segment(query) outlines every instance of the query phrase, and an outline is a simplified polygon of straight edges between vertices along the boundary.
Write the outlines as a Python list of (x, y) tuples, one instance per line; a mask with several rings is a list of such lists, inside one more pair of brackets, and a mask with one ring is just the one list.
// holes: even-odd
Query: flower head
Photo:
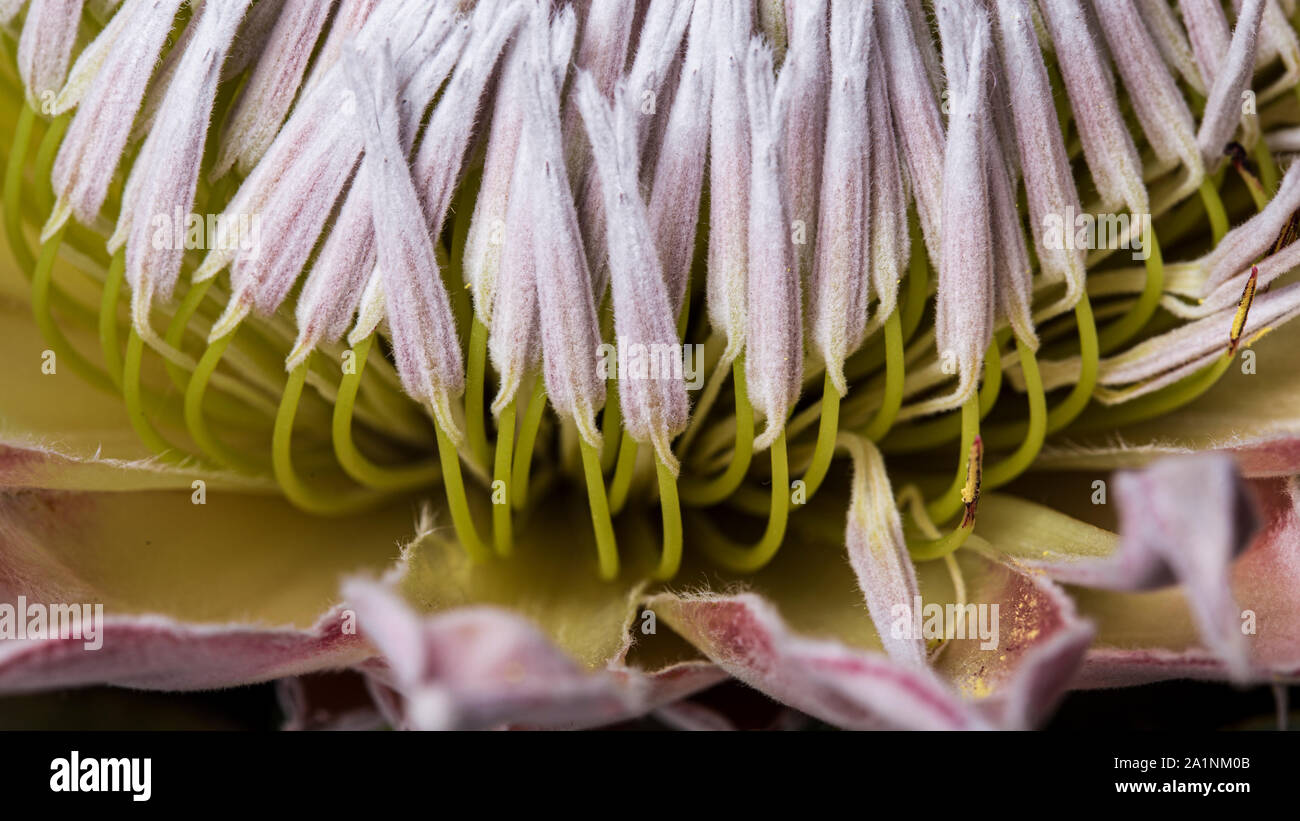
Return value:
[[(0, 23), (20, 33), (5, 190), (6, 292), (31, 298), (0, 302), (0, 337), (19, 363), (0, 397), (0, 598), (83, 598), (105, 604), (101, 652), (53, 636), (0, 642), (0, 691), (105, 683), (150, 688), (205, 688), (274, 679), (303, 727), (316, 670), (349, 667), (372, 703), (326, 724), (384, 721), (396, 727), (596, 726), (650, 713), (677, 727), (728, 724), (686, 698), (730, 676), (806, 714), (845, 728), (1022, 728), (1042, 723), (1065, 690), (1190, 675), (1256, 684), (1299, 676), (1300, 376), (1288, 362), (1300, 313), (1300, 120), (1286, 90), (1300, 89), (1300, 42), (1275, 1), (1123, 0), (798, 0), (600, 0), (381, 0), (92, 3), (0, 3)], [(1259, 617), (1259, 635), (1241, 632), (1242, 612)]]

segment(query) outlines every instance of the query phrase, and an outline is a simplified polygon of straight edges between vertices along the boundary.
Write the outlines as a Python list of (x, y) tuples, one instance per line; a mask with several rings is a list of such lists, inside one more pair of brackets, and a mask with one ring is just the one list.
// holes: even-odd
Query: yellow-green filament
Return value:
[(46, 343), (55, 355), (56, 368), (65, 365), (95, 387), (110, 393), (116, 393), (117, 388), (113, 380), (83, 357), (69, 342), (58, 327), (51, 313), (50, 296), (53, 268), (64, 232), (62, 227), (41, 246), (40, 254), (34, 269), (31, 283), (32, 307), (35, 320)]
[[(918, 217), (913, 213), (910, 223), (910, 254), (907, 293), (893, 313), (902, 312), (902, 340), (904, 344), (912, 339), (923, 317), (929, 296), (929, 266), (925, 251), (923, 238)], [(853, 381), (872, 373), (882, 365), (888, 365), (888, 336), (884, 341), (878, 340), (852, 357), (845, 367), (846, 379)]]
[(967, 538), (973, 530), (973, 524), (965, 526), (959, 525), (947, 534), (935, 540), (922, 541), (909, 543), (909, 553), (914, 561), (930, 561), (944, 558), (952, 554), (963, 545)]
[(1245, 168), (1241, 168), (1241, 177), (1256, 208), (1256, 210), (1261, 211), (1266, 207), (1269, 201), (1269, 196), (1264, 190), (1259, 180), (1252, 175)]
[(610, 506), (614, 515), (618, 515), (626, 505), (635, 472), (635, 467), (638, 448), (638, 443), (625, 432), (621, 438), (620, 446), (614, 475), (611, 482), (609, 496)]
[(35, 159), (33, 196), (39, 213), (48, 214), (52, 212), (54, 205), (53, 193), (50, 185), (51, 174), (57, 151), (70, 122), (71, 114), (64, 114), (53, 119), (47, 127), (46, 132), (38, 148)]
[(824, 381), (821, 418), (813, 457), (803, 477), (805, 493), (805, 501), (811, 499), (824, 480), (835, 452), (841, 398), (834, 386), (828, 372)]
[(603, 473), (600, 468), (599, 455), (594, 447), (584, 439), (580, 437), (579, 441), (588, 495), (589, 506), (596, 542), (599, 564), (599, 572), (602, 579), (608, 581), (617, 577), (619, 570), (619, 559), (609, 504), (606, 495)]
[[(711, 361), (708, 366), (709, 377), (698, 399), (694, 404), (688, 426), (676, 443), (676, 447), (685, 459), (690, 452), (695, 438), (701, 431), (725, 383), (727, 372), (724, 367), (727, 363), (724, 350), (717, 360)], [(724, 337), (714, 334), (705, 344), (705, 355), (711, 359), (709, 351), (716, 345), (720, 348), (725, 342)], [(742, 351), (736, 359), (743, 359), (744, 355)], [(725, 447), (725, 442), (719, 446)]]
[[(912, 424), (893, 432), (879, 444), (883, 452), (890, 453), (904, 453), (928, 450), (950, 441), (961, 435), (962, 425), (959, 415), (948, 413), (938, 418)], [(986, 352), (983, 369), (983, 381), (979, 390), (979, 410), (981, 419), (990, 412), (1000, 394), (1002, 379), (999, 343), (996, 338)]]
[(621, 410), (619, 399), (617, 379), (608, 379), (607, 383), (606, 400), (602, 415), (602, 438), (601, 461), (602, 471), (607, 473), (614, 467), (618, 454), (620, 438), (618, 432), (621, 426)]
[(911, 255), (909, 261), (909, 268), (907, 297), (902, 308), (903, 312), (902, 330), (904, 343), (911, 339), (920, 323), (928, 300), (929, 281), (928, 277), (929, 265), (925, 252), (923, 239), (918, 220), (913, 220), (911, 227)]
[(489, 552), (480, 539), (472, 517), (464, 487), (459, 455), (451, 439), (440, 424), (435, 421), (439, 455), (442, 465), (443, 482), (455, 532), (458, 540), (473, 561), (482, 561), (489, 557)]
[[(467, 318), (471, 323), (478, 319), (468, 282), (464, 273), (465, 250), (475, 202), (481, 188), (482, 174), (480, 169), (469, 174), (456, 194), (451, 211), (453, 218), (451, 242), (446, 254), (438, 263), (443, 270), (444, 285), (450, 298), (457, 328), (464, 328)], [(444, 248), (444, 242), (436, 242), (437, 250)]]
[(1260, 179), (1265, 189), (1269, 192), (1276, 192), (1279, 179), (1279, 172), (1275, 161), (1269, 149), (1265, 140), (1261, 138), (1254, 147), (1254, 154), (1260, 173)]
[(1147, 257), (1145, 261), (1146, 275), (1144, 289), (1132, 307), (1118, 320), (1101, 331), (1098, 338), (1099, 353), (1106, 354), (1118, 348), (1127, 342), (1145, 326), (1157, 308), (1164, 289), (1165, 275), (1161, 249), (1155, 232), (1153, 229), (1148, 238)]
[(141, 372), (144, 342), (133, 325), (128, 337), (123, 367), (122, 389), (124, 402), (132, 427), (146, 447), (168, 462), (178, 464), (188, 460), (189, 456), (171, 445), (159, 434), (147, 417), (142, 402)]
[[(268, 407), (260, 393), (218, 374), (209, 374), (208, 379), (218, 390), (204, 400), (207, 412), (224, 423), (235, 427), (265, 429), (265, 420), (270, 419), (272, 406)], [(175, 351), (182, 351), (185, 332), (192, 318), (215, 280), (206, 280), (191, 285), (175, 311), (164, 334), (164, 342)], [(170, 380), (182, 394), (186, 392), (191, 381), (191, 372), (169, 356), (163, 355), (163, 364)], [(239, 390), (233, 396), (229, 395), (233, 388)], [(282, 373), (281, 369), (277, 364), (276, 375)]]
[[(33, 276), (36, 260), (26, 241), (22, 229), (22, 210), (21, 205), (24, 164), (36, 114), (25, 103), (19, 113), (12, 147), (5, 166), (5, 175), (3, 187), (4, 207), (4, 226), (9, 243), (23, 277), (29, 280)], [(49, 285), (51, 303), (70, 318), (94, 327), (97, 322), (95, 312), (72, 298), (55, 283)]]
[(1034, 460), (1041, 449), (1046, 433), (1046, 401), (1039, 369), (1034, 351), (1017, 338), (1017, 347), (1024, 376), (1029, 407), (1029, 420), (1026, 438), (1013, 454), (983, 471), (983, 485), (985, 489), (992, 489), (1006, 484), (1024, 472)]
[(519, 434), (519, 438), (511, 469), (510, 498), (512, 506), (515, 510), (522, 510), (526, 507), (528, 499), (532, 456), (539, 428), (546, 406), (546, 397), (544, 380), (539, 372), (536, 377), (534, 390), (529, 402)]
[(744, 370), (743, 357), (738, 357), (733, 363), (733, 382), (736, 401), (736, 426), (735, 443), (731, 461), (723, 473), (712, 479), (686, 479), (681, 482), (680, 491), (681, 500), (689, 506), (702, 507), (717, 504), (731, 495), (740, 485), (749, 469), (752, 460), (754, 419), (752, 406), (748, 399)]
[(276, 415), (272, 439), (272, 465), (275, 478), (286, 498), (299, 509), (318, 515), (329, 516), (347, 515), (375, 507), (385, 498), (369, 490), (340, 493), (330, 493), (309, 487), (299, 478), (293, 464), (292, 451), (292, 436), (296, 415), (311, 357), (310, 353), (307, 358), (289, 373)]
[(472, 317), (466, 375), (466, 394), (465, 403), (467, 440), (474, 459), (479, 465), (487, 465), (489, 461), (489, 449), (486, 436), (486, 428), (484, 410), (484, 390), (488, 331), (475, 312)]
[(1000, 348), (1001, 337), (995, 339), (985, 353), (983, 383), (979, 391), (979, 418), (983, 420), (991, 411), (999, 397), (1002, 384), (1002, 368)]
[(1066, 399), (1047, 413), (1047, 433), (1051, 434), (1063, 429), (1079, 415), (1089, 402), (1098, 377), (1099, 345), (1096, 327), (1089, 299), (1085, 291), (1075, 307), (1075, 312), (1080, 344), (1081, 369), (1079, 379)]
[(1119, 405), (1101, 408), (1081, 421), (1077, 427), (1080, 432), (1102, 429), (1109, 429), (1131, 424), (1167, 414), (1197, 399), (1214, 385), (1235, 359), (1235, 354), (1224, 353), (1218, 360), (1170, 385)]
[(185, 392), (184, 413), (186, 427), (191, 437), (205, 455), (226, 466), (240, 472), (254, 474), (265, 473), (266, 463), (246, 456), (238, 449), (228, 447), (212, 434), (206, 422), (203, 409), (204, 397), (211, 376), (218, 366), (227, 347), (237, 331), (236, 329), (209, 344), (190, 378)]
[(123, 370), (122, 355), (119, 346), (117, 308), (119, 302), (125, 267), (125, 252), (124, 247), (114, 254), (107, 272), (102, 294), (98, 326), (101, 350), (109, 377), (118, 391), (121, 391)]
[[(1045, 434), (1050, 435), (1063, 429), (1076, 419), (1088, 404), (1097, 382), (1099, 357), (1098, 337), (1089, 299), (1085, 292), (1074, 308), (1080, 345), (1080, 375), (1071, 392), (1060, 404), (1048, 410)], [(1013, 446), (1024, 441), (1028, 435), (1028, 422), (1020, 422), (1006, 425), (1000, 425), (986, 433), (983, 437), (986, 447), (999, 449)]]
[(1201, 198), (1204, 203), (1211, 226), (1213, 244), (1217, 246), (1227, 232), (1229, 225), (1228, 219), (1224, 205), (1211, 176), (1207, 175), (1200, 185), (1199, 191)]
[(864, 437), (874, 442), (879, 442), (892, 427), (902, 403), (905, 372), (904, 353), (904, 331), (897, 310), (885, 322), (884, 326), (886, 361), (886, 379), (884, 396), (880, 407), (871, 421), (861, 432)]
[(953, 517), (963, 507), (962, 492), (967, 480), (969, 455), (976, 436), (979, 435), (980, 420), (979, 401), (978, 395), (972, 395), (963, 405), (961, 411), (961, 435), (960, 458), (957, 473), (951, 485), (943, 495), (928, 503), (926, 507), (926, 512), (930, 519), (937, 523), (942, 523)]
[(352, 425), (355, 406), (366, 363), (374, 341), (372, 333), (359, 342), (353, 350), (353, 368), (342, 375), (333, 411), (331, 431), (335, 456), (346, 474), (359, 483), (376, 490), (393, 491), (408, 490), (436, 483), (441, 477), (441, 469), (437, 461), (431, 459), (408, 465), (382, 466), (371, 461), (358, 450), (353, 439)]
[(662, 581), (670, 579), (675, 575), (680, 565), (682, 553), (682, 525), (680, 505), (677, 490), (677, 478), (661, 459), (656, 458), (656, 466), (659, 490), (663, 535), (660, 562), (653, 574), (654, 578)]
[(732, 571), (748, 573), (755, 572), (768, 564), (776, 554), (783, 542), (788, 520), (790, 496), (788, 459), (785, 434), (783, 430), (771, 447), (772, 476), (770, 509), (766, 529), (758, 543), (752, 546), (738, 545), (716, 531), (706, 516), (693, 517), (693, 526), (698, 534), (701, 549), (711, 560)]
[[(513, 551), (513, 542), (511, 512), (511, 506), (509, 497), (512, 454), (515, 433), (516, 411), (515, 403), (513, 399), (502, 411), (498, 420), (498, 428), (495, 446), (492, 489), (493, 499), (493, 536), (494, 548), (500, 557), (509, 557)], [(505, 490), (506, 498), (499, 504), (496, 498), (499, 487)]]
[[(913, 561), (930, 561), (944, 558), (952, 569), (952, 554), (962, 546), (972, 531), (975, 523), (973, 517), (966, 516), (947, 534), (941, 536), (930, 518), (922, 498), (914, 486), (904, 489), (897, 499), (899, 506), (903, 505), (905, 499), (909, 499), (912, 512), (912, 522), (904, 526), (908, 539), (908, 550)], [(968, 475), (967, 480), (974, 478), (976, 485), (974, 492), (975, 501), (978, 501), (978, 473), (973, 476)], [(964, 600), (966, 595), (959, 592), (958, 598)], [(922, 535), (925, 539), (917, 538)]]
[(28, 247), (22, 231), (20, 200), (24, 166), (36, 115), (30, 106), (24, 104), (20, 110), (15, 127), (14, 137), (6, 165), (3, 191), (5, 207), (4, 223), (9, 244), (23, 272), (29, 276), (36, 262)]
[[(177, 351), (182, 350), (184, 333), (190, 321), (215, 280), (211, 279), (192, 284), (178, 306), (164, 334), (164, 341)], [(184, 391), (189, 380), (189, 374), (179, 365), (164, 357), (164, 365), (170, 379), (177, 388)]]

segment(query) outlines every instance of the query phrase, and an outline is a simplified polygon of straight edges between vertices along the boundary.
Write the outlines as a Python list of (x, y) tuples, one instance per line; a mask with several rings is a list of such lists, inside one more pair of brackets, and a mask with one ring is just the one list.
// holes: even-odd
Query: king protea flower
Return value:
[(685, 699), (731, 676), (804, 713), (846, 728), (1034, 727), (1068, 690), (1186, 677), (1272, 684), (1300, 678), (1300, 377), (1293, 360), (1300, 292), (1297, 38), (1276, 0), (1148, 2), (1141, 0), (785, 0), (235, 0), (3, 3), (4, 244), (0, 333), (6, 353), (0, 404), (0, 602), (103, 603), (102, 646), (0, 626), (0, 692), (101, 684), (179, 690), (283, 680), (287, 704), (304, 705), (311, 672), (354, 670), (390, 725), (415, 728), (596, 726), (651, 712), (677, 726), (726, 726)]

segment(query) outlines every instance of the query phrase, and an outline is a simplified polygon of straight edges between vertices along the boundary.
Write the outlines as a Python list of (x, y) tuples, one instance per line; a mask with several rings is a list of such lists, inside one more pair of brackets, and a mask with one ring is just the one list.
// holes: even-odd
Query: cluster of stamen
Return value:
[[(1017, 215), (1011, 235), (986, 222), (983, 245), (958, 234), (951, 212), (970, 203), (927, 194), (917, 149), (901, 131), (910, 125), (865, 78), (895, 63), (890, 2), (850, 20), (842, 2), (812, 2), (822, 19), (791, 18), (788, 43), (753, 33), (739, 1), (652, 2), (645, 26), (682, 44), (659, 55), (645, 33), (604, 85), (592, 58), (578, 79), (562, 75), (594, 40), (564, 43), (565, 18), (529, 13), (524, 2), (508, 30), (466, 28), (464, 57), (419, 120), (423, 129), (477, 79), (487, 88), (499, 52), (527, 70), (497, 73), (495, 93), (519, 95), (518, 150), (504, 184), (481, 152), (421, 170), (422, 135), (390, 128), (408, 102), (397, 82), (356, 106), (375, 126), (356, 142), (360, 162), (341, 167), (353, 192), (391, 172), (390, 196), (438, 187), (442, 214), (414, 236), (372, 200), (375, 252), (356, 262), (387, 269), (336, 297), (358, 319), (348, 343), (308, 334), (293, 309), (313, 285), (292, 281), (271, 312), (257, 306), (257, 276), (236, 282), (198, 248), (184, 251), (174, 301), (161, 292), (138, 299), (145, 282), (128, 270), (134, 244), (107, 242), (129, 196), (140, 147), (127, 148), (96, 220), (73, 220), (49, 182), (74, 111), (47, 118), (27, 100), (12, 58), (0, 69), (0, 116), (13, 127), (4, 176), (4, 227), (11, 253), (29, 282), (36, 325), (60, 364), (97, 388), (121, 396), (139, 439), (163, 461), (185, 470), (231, 474), (278, 491), (300, 509), (326, 516), (361, 512), (441, 486), (458, 540), (474, 559), (508, 558), (532, 511), (557, 494), (585, 493), (602, 578), (621, 573), (617, 520), (635, 521), (657, 497), (662, 548), (649, 576), (672, 579), (689, 549), (732, 572), (756, 572), (775, 557), (795, 516), (829, 479), (841, 450), (862, 470), (864, 448), (890, 456), (893, 472), (934, 490), (906, 524), (907, 546), (916, 560), (940, 559), (960, 547), (975, 526), (980, 494), (1007, 485), (1031, 467), (1048, 436), (1109, 429), (1167, 413), (1206, 392), (1263, 330), (1246, 334), (1263, 263), (1296, 241), (1296, 214), (1252, 264), (1221, 357), (1121, 404), (1093, 403), (1104, 360), (1172, 328), (1164, 253), (1202, 250), (1206, 226), (1217, 249), (1232, 226), (1267, 208), (1283, 181), (1262, 138), (1249, 149), (1232, 141), (1223, 152), (1236, 177), (1211, 169), (1153, 219), (1140, 288), (1104, 291), (1104, 274), (1122, 271), (1096, 254), (1078, 288), (1068, 274), (1004, 282), (999, 271), (1032, 218)], [(689, 208), (685, 249), (665, 250), (675, 214), (645, 181), (673, 146), (655, 142), (679, 120), (635, 117), (639, 88), (628, 88), (624, 65), (648, 77), (683, 76), (675, 97), (700, 93), (686, 70), (711, 72), (710, 86), (743, 94), (748, 104), (700, 95), (714, 176), (730, 162), (749, 170), (737, 193), (696, 173), (708, 207)], [(978, 164), (1012, 196), (1041, 179), (1006, 168), (990, 118), (963, 134), (957, 116), (978, 116), (1000, 100), (989, 84), (1008, 20), (940, 2), (938, 26), (945, 61), (965, 60), (948, 126), (949, 158)], [(576, 368), (590, 349), (558, 336), (556, 311), (571, 332), (587, 310), (560, 290), (585, 272), (588, 282), (613, 281), (589, 293), (595, 342), (700, 345), (704, 388), (688, 398), (680, 380), (613, 375), (597, 390)], [(820, 180), (820, 200), (785, 196), (788, 116), (799, 93), (819, 93), (881, 119), (859, 144), (813, 152), (831, 175)], [(491, 284), (468, 275), (477, 196), (499, 182), (512, 194), (500, 217), (511, 231), (538, 213), (529, 240), (537, 268), (524, 283), (507, 249)], [(225, 157), (208, 147), (198, 172), (194, 211), (223, 215), (258, 171), (247, 154)], [(845, 163), (856, 150), (907, 160), (914, 203), (877, 200), (890, 218), (869, 219), (830, 200), (848, 190), (866, 198), (891, 181)], [(1099, 170), (1068, 104), (1060, 110), (1071, 186), (1091, 190)], [(227, 134), (254, 62), (218, 86), (209, 133)], [(783, 230), (858, 219), (859, 247), (821, 256), (839, 237)], [(822, 38), (821, 78), (802, 88), (795, 69), (810, 36)], [(722, 532), (721, 515), (766, 519), (758, 541), (741, 544)], [(988, 294), (959, 290), (975, 253), (990, 253)], [(461, 104), (471, 122), (493, 138), (503, 106)], [(393, 301), (426, 300), (447, 315), (425, 310), (421, 324), (401, 325)], [(1078, 364), (1071, 376), (1048, 385), (1042, 350)], [(513, 290), (532, 287), (546, 310), (514, 316)], [(1013, 371), (1024, 393), (1024, 415), (998, 400)], [(563, 124), (565, 144), (548, 142), (534, 126), (548, 116)], [(958, 343), (983, 345), (983, 361), (947, 360)], [(304, 272), (326, 255), (328, 227), (319, 226)], [(354, 92), (366, 90), (357, 53), (343, 53)], [(402, 292), (397, 268), (438, 277)], [(552, 270), (576, 242), (588, 258), (569, 270)], [(863, 84), (857, 97), (815, 86), (856, 78)], [(342, 224), (354, 206), (350, 191), (330, 213), (328, 225)], [(1046, 63), (1057, 103), (1068, 99), (1058, 64)], [(720, 150), (735, 122), (746, 128), (745, 145)], [(383, 164), (401, 153), (418, 167), (413, 177)], [(956, 474), (933, 475), (927, 466), (956, 454)], [(823, 324), (802, 338), (804, 300)], [(66, 334), (69, 327), (97, 335), (97, 352)], [(827, 320), (852, 306), (862, 327)], [(480, 38), (498, 37), (497, 50), (472, 50)], [(871, 57), (836, 64), (855, 49)], [(428, 334), (414, 354), (408, 335)], [(986, 337), (965, 331), (990, 320)], [(891, 281), (867, 282), (878, 266)], [(1183, 82), (1198, 107), (1209, 103)], [(920, 498), (910, 484), (897, 498)], [(995, 213), (999, 189), (984, 199)]]

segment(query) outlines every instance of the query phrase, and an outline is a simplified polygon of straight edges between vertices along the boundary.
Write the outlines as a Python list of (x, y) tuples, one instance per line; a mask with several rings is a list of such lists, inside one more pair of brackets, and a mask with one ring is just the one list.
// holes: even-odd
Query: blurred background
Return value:
[[(204, 693), (157, 693), (104, 687), (0, 698), (0, 730), (275, 730), (283, 728), (318, 729), (337, 721), (346, 727), (381, 728), (385, 726), (371, 706), (361, 677), (350, 672), (306, 677), (290, 688), (275, 683)], [(1050, 731), (1161, 730), (1272, 730), (1278, 727), (1277, 705), (1272, 689), (1264, 685), (1241, 690), (1226, 685), (1194, 682), (1167, 682), (1134, 688), (1069, 693), (1044, 729)], [(827, 725), (789, 710), (739, 683), (728, 682), (697, 695), (693, 700), (743, 729), (831, 730)], [(649, 717), (609, 728), (635, 731), (671, 729), (671, 725)], [(1290, 687), (1288, 728), (1300, 728), (1300, 687)]]

